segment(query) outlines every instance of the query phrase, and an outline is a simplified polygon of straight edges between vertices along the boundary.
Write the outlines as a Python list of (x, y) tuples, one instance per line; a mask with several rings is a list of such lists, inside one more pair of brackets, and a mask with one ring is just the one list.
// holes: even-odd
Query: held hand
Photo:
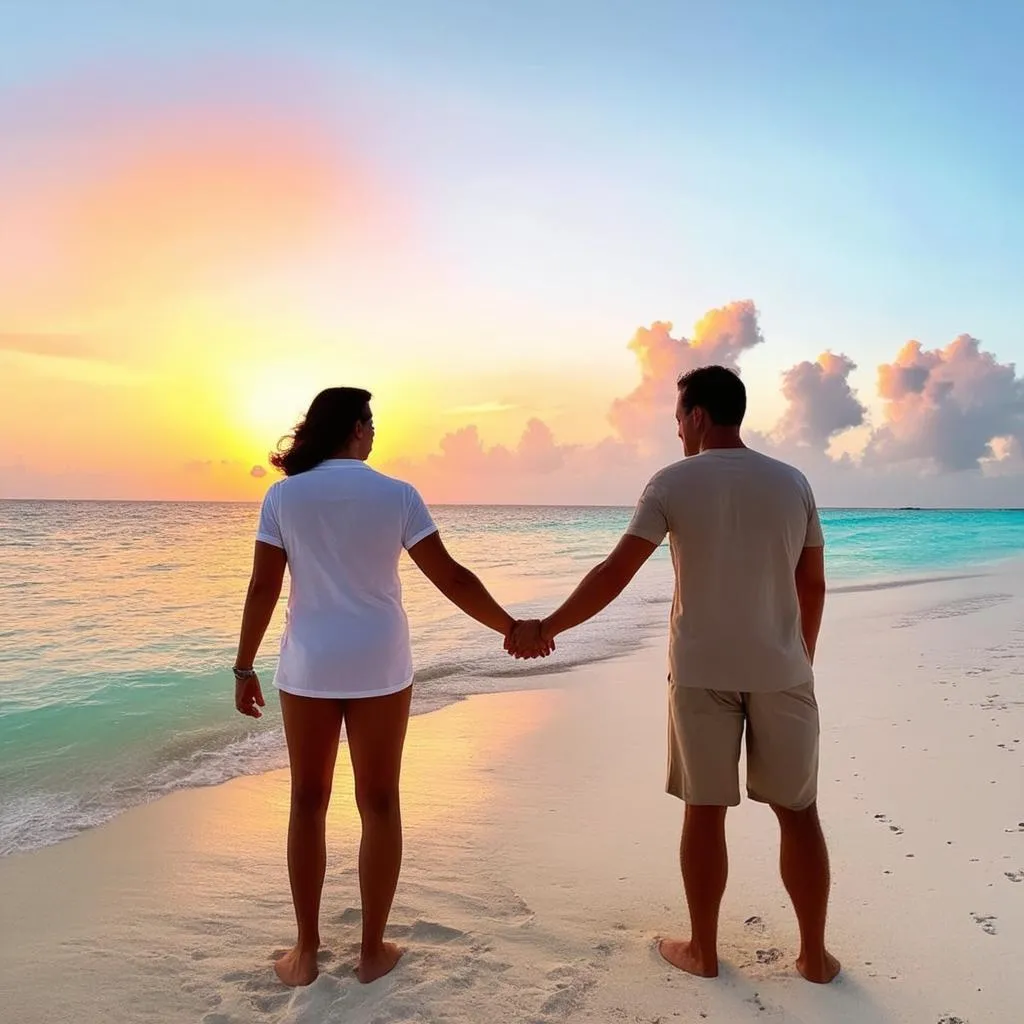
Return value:
[(235, 705), (237, 710), (244, 715), (255, 718), (260, 718), (263, 714), (259, 709), (265, 706), (265, 702), (258, 679), (255, 675), (249, 678), (236, 680), (235, 687)]
[(547, 657), (555, 648), (554, 638), (544, 635), (540, 620), (520, 620), (515, 623), (512, 629), (505, 639), (504, 648), (510, 655), (518, 659), (530, 659), (540, 657)]

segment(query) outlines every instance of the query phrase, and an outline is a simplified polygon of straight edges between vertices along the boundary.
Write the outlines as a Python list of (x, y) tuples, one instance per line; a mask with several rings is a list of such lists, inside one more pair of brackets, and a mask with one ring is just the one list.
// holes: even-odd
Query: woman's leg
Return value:
[(362, 836), (359, 855), (359, 870), (362, 905), (362, 943), (358, 975), (361, 982), (369, 983), (387, 973), (395, 966), (402, 952), (396, 945), (382, 941), (400, 873), (402, 854), (402, 831), (399, 795), (399, 778), (411, 698), (411, 686), (398, 693), (381, 697), (350, 700), (345, 705), (346, 732), (353, 766), (356, 800), (362, 823)]
[(287, 985), (307, 985), (318, 975), (317, 954), (320, 945), (319, 911), (326, 866), (325, 820), (330, 797), (344, 706), (342, 701), (298, 696), (281, 691), (280, 696), (291, 771), (291, 800), (288, 839), (288, 869), (298, 929), (296, 946), (274, 965), (278, 976)]

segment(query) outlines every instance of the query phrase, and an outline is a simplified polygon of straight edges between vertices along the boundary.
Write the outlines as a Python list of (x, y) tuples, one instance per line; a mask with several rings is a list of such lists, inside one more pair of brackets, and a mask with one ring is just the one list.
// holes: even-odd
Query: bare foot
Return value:
[(841, 970), (840, 962), (825, 950), (823, 957), (817, 957), (813, 959), (808, 958), (802, 954), (797, 960), (796, 965), (799, 972), (806, 980), (818, 984), (827, 984), (834, 980)]
[(369, 984), (387, 974), (396, 966), (404, 951), (394, 943), (384, 942), (378, 952), (369, 955), (365, 954), (361, 955), (356, 971), (358, 979), (362, 984)]
[(295, 987), (308, 985), (316, 979), (319, 972), (317, 960), (317, 950), (296, 946), (274, 963), (274, 969), (278, 977), (285, 985)]
[(699, 955), (693, 950), (691, 941), (686, 941), (666, 938), (659, 940), (658, 945), (659, 952), (663, 959), (673, 966), (683, 971), (696, 976), (706, 978), (713, 978), (718, 976), (719, 968), (717, 957), (709, 958)]

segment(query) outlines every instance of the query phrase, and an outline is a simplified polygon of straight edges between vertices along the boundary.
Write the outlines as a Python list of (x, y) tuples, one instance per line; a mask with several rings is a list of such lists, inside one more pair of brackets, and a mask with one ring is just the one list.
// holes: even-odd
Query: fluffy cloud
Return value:
[(892, 363), (878, 367), (878, 393), (885, 402), (883, 422), (870, 439), (865, 456), (869, 463), (919, 462), (935, 471), (958, 471), (980, 468), (983, 460), (1000, 462), (1012, 457), (1024, 437), (1024, 381), (1017, 378), (1013, 364), (1000, 364), (991, 353), (982, 351), (977, 339), (963, 334), (943, 349), (925, 350), (917, 340), (906, 343)]
[(782, 391), (788, 405), (774, 432), (783, 443), (825, 450), (834, 436), (849, 428), (860, 426), (865, 420), (866, 409), (849, 385), (849, 376), (857, 365), (846, 356), (825, 352), (815, 362), (803, 361), (783, 373)]
[[(815, 361), (802, 361), (782, 373), (781, 389), (788, 405), (770, 435), (747, 434), (753, 446), (796, 464), (809, 476), (823, 505), (985, 504), (1018, 505), (1024, 501), (1024, 386), (1012, 364), (1001, 364), (974, 339), (964, 335), (942, 349), (927, 351), (914, 341), (904, 347), (893, 362), (879, 367), (878, 392), (884, 403), (881, 424), (870, 426), (864, 404), (849, 383), (855, 364), (847, 355), (825, 352)], [(594, 445), (561, 445), (544, 422), (531, 419), (516, 447), (485, 446), (475, 425), (444, 436), (438, 453), (419, 461), (403, 460), (383, 468), (416, 483), (432, 501), (450, 501), (627, 504), (634, 501), (645, 480), (665, 462), (682, 456), (672, 421), (678, 375), (697, 366), (716, 362), (738, 370), (743, 354), (763, 341), (753, 303), (737, 302), (706, 314), (690, 339), (672, 337), (670, 323), (659, 322), (638, 331), (628, 346), (636, 356), (641, 380), (634, 390), (612, 404), (608, 414), (615, 433)], [(868, 439), (860, 455), (830, 456), (831, 443), (851, 428)], [(963, 471), (971, 471), (971, 483), (965, 487)]]
[[(676, 382), (681, 374), (703, 365), (717, 363), (739, 370), (738, 361), (744, 352), (763, 342), (753, 301), (745, 300), (709, 311), (696, 325), (692, 339), (671, 337), (672, 323), (656, 322), (649, 328), (639, 328), (628, 347), (637, 356), (642, 380), (629, 395), (613, 402), (609, 415), (612, 425), (623, 440), (638, 444), (644, 452), (663, 451), (666, 423), (671, 423), (677, 395)], [(668, 431), (668, 443), (672, 443), (672, 432)]]
[(619, 503), (623, 489), (635, 490), (642, 482), (645, 469), (638, 461), (636, 449), (611, 437), (591, 446), (558, 444), (548, 424), (534, 418), (528, 424), (514, 449), (503, 445), (485, 446), (475, 426), (466, 427), (442, 437), (438, 452), (422, 460), (395, 460), (382, 468), (417, 485), (431, 500), (439, 502), (554, 503)]

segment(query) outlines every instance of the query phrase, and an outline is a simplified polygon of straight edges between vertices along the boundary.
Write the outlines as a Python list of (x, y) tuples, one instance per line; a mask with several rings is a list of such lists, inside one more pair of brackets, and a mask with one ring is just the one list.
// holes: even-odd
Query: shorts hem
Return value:
[(809, 800), (800, 802), (796, 804), (769, 799), (753, 792), (747, 789), (747, 797), (752, 801), (771, 806), (781, 807), (781, 808), (795, 812), (803, 811), (807, 809), (817, 801), (817, 793)]
[(385, 688), (355, 692), (339, 691), (309, 690), (280, 683), (275, 679), (273, 685), (280, 691), (296, 696), (319, 699), (345, 700), (352, 699), (364, 699), (394, 695), (408, 688), (413, 682), (413, 677), (401, 684)]
[(690, 806), (738, 807), (741, 802), (740, 796), (736, 796), (725, 802), (716, 800), (700, 800), (694, 799), (692, 795), (671, 787), (666, 787), (665, 791), (668, 795), (672, 796)]

